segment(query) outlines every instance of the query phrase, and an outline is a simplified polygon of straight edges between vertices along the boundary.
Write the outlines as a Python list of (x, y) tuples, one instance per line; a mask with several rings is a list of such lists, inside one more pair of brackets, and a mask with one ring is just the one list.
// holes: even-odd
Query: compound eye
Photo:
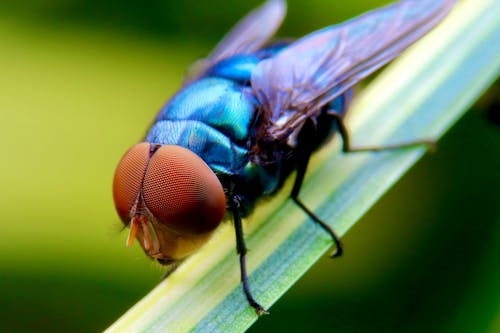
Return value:
[(113, 188), (113, 196), (116, 209), (123, 222), (128, 225), (130, 218), (130, 211), (137, 199), (141, 190), (142, 183), (146, 170), (150, 156), (150, 143), (140, 143), (135, 145), (127, 151), (119, 163), (114, 175)]
[(149, 162), (143, 185), (143, 195), (146, 206), (156, 219), (175, 232), (186, 235), (192, 235), (204, 233), (213, 230), (219, 225), (223, 218), (226, 206), (226, 200), (222, 186), (217, 177), (204, 161), (190, 150), (174, 145), (165, 145), (156, 151)]

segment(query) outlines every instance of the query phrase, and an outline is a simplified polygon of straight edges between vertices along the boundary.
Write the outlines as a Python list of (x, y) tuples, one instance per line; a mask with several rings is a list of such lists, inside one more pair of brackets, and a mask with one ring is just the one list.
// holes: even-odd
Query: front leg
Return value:
[(240, 215), (240, 198), (237, 196), (233, 196), (230, 201), (233, 216), (236, 238), (237, 252), (239, 255), (240, 260), (240, 264), (241, 280), (244, 293), (248, 302), (255, 310), (258, 315), (265, 314), (269, 314), (260, 304), (256, 302), (251, 293), (249, 286), (247, 273), (246, 268), (246, 256), (247, 250), (244, 239), (242, 223)]

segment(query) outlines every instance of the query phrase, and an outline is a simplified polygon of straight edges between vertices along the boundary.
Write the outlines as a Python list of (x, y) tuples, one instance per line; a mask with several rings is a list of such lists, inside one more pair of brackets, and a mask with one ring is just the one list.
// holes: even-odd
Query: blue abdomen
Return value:
[[(253, 186), (258, 193), (268, 194), (276, 190), (294, 167), (293, 158), (282, 158), (264, 166), (254, 162), (250, 156), (253, 128), (259, 108), (257, 99), (251, 94), (250, 79), (252, 71), (261, 58), (257, 55), (239, 55), (221, 61), (208, 70), (205, 77), (187, 86), (177, 93), (161, 110), (146, 137), (146, 141), (163, 145), (169, 144), (182, 146), (192, 151), (202, 158), (219, 177), (221, 181), (235, 176), (242, 187)], [(330, 103), (326, 108), (342, 116), (346, 106), (346, 93)], [(319, 129), (326, 134), (319, 135), (326, 140), (329, 124), (320, 124)], [(293, 147), (289, 147), (282, 156), (293, 156)], [(278, 52), (282, 46), (276, 49), (269, 49), (268, 53)], [(262, 57), (270, 56), (262, 50)]]

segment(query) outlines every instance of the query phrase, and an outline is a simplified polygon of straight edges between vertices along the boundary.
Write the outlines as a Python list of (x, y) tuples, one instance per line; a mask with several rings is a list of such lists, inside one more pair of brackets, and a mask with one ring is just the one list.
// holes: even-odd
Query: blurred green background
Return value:
[[(124, 245), (126, 236), (115, 213), (111, 196), (111, 182), (115, 166), (126, 149), (140, 139), (156, 112), (179, 86), (185, 69), (194, 60), (205, 55), (234, 22), (261, 1), (235, 2), (216, 0), (202, 2), (193, 0), (175, 1), (3, 0), (0, 4), (0, 142), (3, 157), (0, 166), (0, 203), (1, 211), (0, 248), (0, 332), (89, 332), (103, 330), (159, 282), (162, 270), (146, 258), (137, 246), (127, 250)], [(492, 88), (443, 139), (436, 154), (428, 155), (397, 184), (345, 237), (345, 257), (334, 261), (324, 258), (270, 310), (272, 314), (261, 319), (251, 328), (253, 332), (289, 331), (348, 332), (500, 332), (500, 127), (491, 120), (498, 119), (498, 99), (500, 87)], [(385, 1), (290, 1), (288, 18), (280, 34), (284, 36), (298, 36), (380, 5)]]

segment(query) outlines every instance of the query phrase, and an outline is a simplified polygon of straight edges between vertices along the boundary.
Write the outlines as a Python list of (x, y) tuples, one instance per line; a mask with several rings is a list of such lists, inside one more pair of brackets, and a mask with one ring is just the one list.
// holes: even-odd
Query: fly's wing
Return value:
[(372, 11), (339, 25), (328, 27), (308, 35), (295, 42), (272, 58), (264, 60), (258, 64), (251, 77), (251, 85), (256, 96), (263, 108), (262, 119), (258, 134), (259, 138), (267, 141), (282, 140), (286, 138), (303, 124), (308, 118), (319, 114), (322, 107), (343, 93), (355, 84), (391, 60), (428, 31), (444, 18), (454, 4), (455, 0), (406, 0)]
[(251, 12), (236, 24), (232, 29), (214, 49), (207, 58), (195, 62), (188, 71), (185, 83), (192, 82), (200, 77), (214, 64), (224, 59), (236, 54), (248, 54), (256, 51), (262, 47), (275, 33), (280, 26), (286, 14), (286, 4), (284, 0), (269, 0), (264, 4)]

